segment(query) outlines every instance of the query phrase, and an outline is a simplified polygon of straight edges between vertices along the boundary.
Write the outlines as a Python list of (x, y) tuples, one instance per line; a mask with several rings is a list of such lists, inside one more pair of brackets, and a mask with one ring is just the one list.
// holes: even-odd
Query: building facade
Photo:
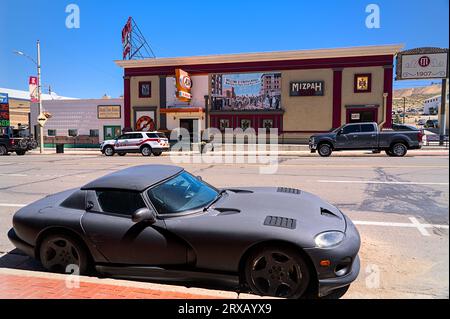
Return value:
[[(44, 142), (47, 147), (52, 147), (59, 143), (65, 144), (66, 147), (82, 148), (97, 147), (104, 139), (113, 139), (121, 135), (124, 127), (123, 122), (124, 115), (123, 98), (116, 99), (105, 98), (101, 99), (56, 100), (43, 101), (43, 110), (51, 114), (44, 127)], [(31, 112), (31, 128), (36, 137), (39, 133), (39, 129), (37, 121), (38, 113), (38, 106), (32, 103)]]
[[(281, 139), (287, 142), (305, 139), (316, 132), (327, 132), (346, 123), (366, 121), (374, 121), (385, 127), (391, 126), (392, 119), (393, 65), (394, 55), (402, 49), (402, 45), (387, 45), (349, 48), (224, 55), (178, 58), (166, 58), (116, 61), (124, 70), (124, 125), (136, 130), (140, 116), (151, 116), (157, 129), (169, 131), (176, 127), (185, 127), (192, 131), (201, 130), (207, 127), (214, 127), (222, 130), (226, 128), (277, 128)], [(178, 102), (175, 93), (175, 69), (182, 69), (191, 75), (193, 85), (191, 102)]]

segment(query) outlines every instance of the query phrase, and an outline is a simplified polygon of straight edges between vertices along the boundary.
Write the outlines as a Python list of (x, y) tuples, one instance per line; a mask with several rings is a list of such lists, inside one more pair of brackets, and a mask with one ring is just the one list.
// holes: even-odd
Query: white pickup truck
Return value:
[(112, 156), (117, 153), (118, 155), (123, 156), (129, 153), (140, 153), (144, 156), (149, 156), (152, 154), (155, 156), (159, 156), (164, 152), (170, 149), (169, 141), (168, 140), (164, 133), (153, 131), (155, 132), (129, 132), (124, 134), (113, 140), (105, 140), (100, 146), (101, 152), (107, 156)]

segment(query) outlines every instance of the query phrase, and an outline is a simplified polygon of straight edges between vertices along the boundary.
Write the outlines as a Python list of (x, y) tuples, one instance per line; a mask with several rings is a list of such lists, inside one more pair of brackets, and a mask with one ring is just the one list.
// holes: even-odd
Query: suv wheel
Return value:
[(105, 146), (104, 153), (107, 156), (113, 156), (115, 152), (113, 147), (111, 146), (107, 146), (106, 148)]
[(406, 155), (407, 153), (407, 148), (405, 144), (401, 143), (397, 143), (392, 146), (391, 151), (392, 152), (394, 156), (398, 157), (402, 157)]
[(325, 157), (329, 157), (332, 153), (332, 149), (330, 145), (328, 144), (321, 144), (318, 149), (318, 152), (320, 156)]
[(162, 153), (162, 151), (153, 151), (153, 155), (157, 157), (161, 155)]
[(141, 153), (143, 156), (147, 156), (146, 157), (151, 155), (152, 153), (151, 147), (147, 145), (146, 145), (142, 147), (141, 149)]
[(1, 145), (0, 146), (0, 156), (7, 155), (8, 151), (7, 153), (7, 148), (5, 146)]

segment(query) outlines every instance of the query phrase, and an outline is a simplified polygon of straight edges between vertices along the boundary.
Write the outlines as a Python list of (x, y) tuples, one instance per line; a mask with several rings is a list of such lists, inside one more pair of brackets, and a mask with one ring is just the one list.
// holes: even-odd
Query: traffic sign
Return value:
[(41, 127), (45, 127), (44, 126), (48, 119), (46, 115), (44, 113), (40, 113), (37, 119), (38, 122)]

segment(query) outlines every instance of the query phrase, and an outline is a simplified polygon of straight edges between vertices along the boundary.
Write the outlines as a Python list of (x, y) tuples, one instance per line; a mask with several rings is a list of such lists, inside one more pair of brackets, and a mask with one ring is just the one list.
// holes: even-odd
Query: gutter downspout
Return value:
[(383, 93), (383, 122), (379, 123), (380, 131), (386, 123), (387, 115), (387, 99), (389, 95), (388, 93)]

